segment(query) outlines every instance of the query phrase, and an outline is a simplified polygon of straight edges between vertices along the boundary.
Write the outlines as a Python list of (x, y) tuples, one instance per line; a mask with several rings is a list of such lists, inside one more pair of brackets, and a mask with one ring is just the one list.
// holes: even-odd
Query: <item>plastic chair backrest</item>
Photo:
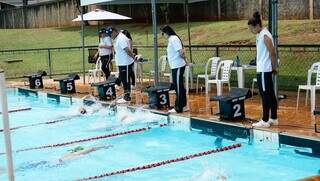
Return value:
[(308, 71), (307, 80), (307, 85), (311, 85), (311, 82), (312, 74), (314, 71), (318, 71), (320, 67), (320, 62), (317, 62), (313, 63)]
[(214, 77), (216, 77), (217, 73), (218, 66), (220, 61), (220, 57), (213, 57), (209, 59), (208, 62), (208, 66), (211, 61), (210, 75)]
[[(221, 80), (224, 81), (229, 81), (230, 77), (231, 68), (233, 63), (233, 60), (223, 60), (225, 61), (221, 61), (218, 66), (217, 74), (218, 75), (218, 71), (219, 73), (221, 69)], [(217, 81), (218, 80), (218, 76), (217, 75), (216, 77)]]
[(320, 66), (317, 66), (317, 70), (315, 71), (317, 71), (316, 76), (316, 86), (320, 86)]
[(161, 68), (160, 67), (160, 72), (165, 72), (167, 63), (167, 56), (161, 56), (159, 59), (159, 64)]
[(101, 58), (99, 57), (96, 63), (95, 71), (96, 70), (102, 70), (102, 65)]

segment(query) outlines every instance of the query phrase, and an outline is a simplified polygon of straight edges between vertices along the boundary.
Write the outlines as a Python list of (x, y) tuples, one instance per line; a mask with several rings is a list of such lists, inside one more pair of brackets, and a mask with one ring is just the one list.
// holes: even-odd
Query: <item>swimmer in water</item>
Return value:
[(86, 148), (79, 146), (71, 150), (70, 149), (70, 153), (68, 153), (62, 156), (59, 160), (59, 162), (62, 162), (73, 159), (74, 158), (79, 156), (88, 154), (92, 152), (97, 151), (101, 149), (107, 149), (113, 147), (112, 145), (103, 145), (101, 146), (96, 146), (88, 148)]
[(97, 112), (100, 108), (100, 106), (92, 106), (93, 104), (97, 104), (98, 98), (94, 97), (95, 96), (88, 94), (90, 95), (87, 95), (81, 98), (83, 101), (84, 105), (78, 108), (78, 112), (82, 115), (87, 114), (90, 106), (91, 107), (94, 108), (89, 112), (95, 113), (93, 112)]
[[(20, 166), (19, 167), (16, 171), (24, 171), (37, 168), (44, 167), (56, 167), (62, 164), (66, 161), (68, 161), (77, 157), (84, 155), (103, 149), (107, 149), (113, 147), (112, 145), (99, 145), (101, 146), (96, 146), (85, 148), (80, 146), (73, 148), (75, 149), (70, 150), (70, 152), (64, 155), (57, 161), (45, 161), (45, 160), (37, 162), (25, 163)], [(4, 173), (5, 170), (2, 171), (2, 168), (0, 168), (0, 174)]]

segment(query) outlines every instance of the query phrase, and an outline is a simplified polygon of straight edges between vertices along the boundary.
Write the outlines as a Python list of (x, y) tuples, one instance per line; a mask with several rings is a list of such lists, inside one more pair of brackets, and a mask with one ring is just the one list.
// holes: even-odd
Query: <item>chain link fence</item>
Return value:
[[(71, 73), (83, 73), (82, 55), (82, 51), (81, 47), (66, 47), (64, 48), (32, 49), (26, 50), (10, 50), (0, 51), (0, 68), (4, 69), (8, 78), (22, 78), (24, 75), (36, 72), (39, 70), (45, 70), (51, 77), (53, 76)], [(320, 61), (320, 45), (280, 45), (279, 48), (280, 68), (279, 79), (279, 90), (297, 90), (298, 85), (306, 84), (307, 76), (307, 72), (313, 63)], [(240, 58), (241, 64), (247, 64), (256, 57), (256, 51), (255, 46), (239, 45), (225, 45), (221, 46), (215, 45), (207, 45), (203, 46), (192, 46), (192, 58), (193, 62), (196, 66), (193, 69), (193, 78), (195, 79), (198, 74), (205, 74), (205, 64), (209, 58), (216, 56), (220, 57), (224, 60), (235, 60), (237, 55)], [(144, 75), (148, 75), (153, 68), (153, 47), (147, 46), (137, 46), (139, 53), (150, 61), (144, 65)], [(245, 71), (245, 86), (251, 88), (252, 80), (255, 76), (255, 70)], [(93, 48), (96, 46), (87, 46), (85, 52), (85, 73), (89, 69), (95, 68), (93, 64), (89, 64), (87, 60), (89, 48)], [(237, 86), (237, 74), (233, 70), (231, 80), (232, 86)], [(166, 54), (166, 47), (161, 46), (159, 49), (159, 56)], [(168, 65), (166, 68), (166, 72), (170, 72)], [(187, 46), (186, 51), (190, 50)], [(189, 52), (186, 53), (189, 57)], [(190, 62), (190, 57), (187, 58)]]

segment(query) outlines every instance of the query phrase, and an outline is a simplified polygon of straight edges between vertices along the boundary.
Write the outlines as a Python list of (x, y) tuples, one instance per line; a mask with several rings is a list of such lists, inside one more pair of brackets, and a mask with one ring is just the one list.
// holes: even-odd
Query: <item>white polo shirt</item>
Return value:
[(168, 38), (167, 55), (167, 56), (170, 68), (173, 69), (179, 68), (185, 66), (186, 64), (185, 60), (180, 56), (179, 50), (180, 50), (183, 48), (180, 40), (176, 35), (172, 35)]
[(257, 72), (272, 72), (272, 67), (271, 56), (264, 41), (264, 36), (265, 36), (269, 37), (272, 41), (273, 46), (274, 46), (274, 42), (273, 38), (271, 34), (267, 29), (268, 28), (263, 28), (261, 32), (256, 35), (256, 39), (257, 57), (256, 61), (257, 67)]
[(115, 41), (114, 45), (115, 55), (115, 61), (117, 66), (124, 66), (132, 64), (134, 61), (134, 59), (128, 55), (126, 51), (123, 49), (128, 48), (130, 48), (130, 41), (124, 34), (120, 32), (116, 38)]
[[(112, 46), (112, 42), (110, 37), (109, 36), (105, 36), (107, 37), (101, 38), (100, 39), (99, 47), (100, 45), (107, 46)], [(112, 52), (112, 50), (111, 49), (103, 48), (99, 48), (99, 55), (102, 56), (110, 55)]]

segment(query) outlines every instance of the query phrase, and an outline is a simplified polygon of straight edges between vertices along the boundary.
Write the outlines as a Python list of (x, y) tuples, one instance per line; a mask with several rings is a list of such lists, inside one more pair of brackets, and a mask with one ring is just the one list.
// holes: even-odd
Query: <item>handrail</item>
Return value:
[[(14, 52), (33, 51), (46, 51), (50, 49), (51, 50), (58, 50), (75, 49), (79, 49), (83, 47), (79, 46), (71, 46), (69, 47), (53, 47), (41, 48), (21, 49), (5, 49), (1, 50), (0, 48), (0, 53), (9, 52)], [(191, 48), (236, 48), (253, 48), (257, 46), (253, 45), (221, 45), (217, 44), (219, 45), (191, 45)], [(309, 44), (281, 44), (283, 45), (278, 45), (279, 48), (320, 48), (320, 44), (313, 44), (315, 45)], [(153, 48), (153, 46), (145, 45), (134, 45), (134, 47), (141, 48)], [(97, 48), (97, 45), (88, 45), (84, 47), (87, 48)], [(166, 48), (166, 46), (162, 45), (157, 46), (160, 48)], [(189, 47), (189, 45), (184, 46), (187, 47)]]

